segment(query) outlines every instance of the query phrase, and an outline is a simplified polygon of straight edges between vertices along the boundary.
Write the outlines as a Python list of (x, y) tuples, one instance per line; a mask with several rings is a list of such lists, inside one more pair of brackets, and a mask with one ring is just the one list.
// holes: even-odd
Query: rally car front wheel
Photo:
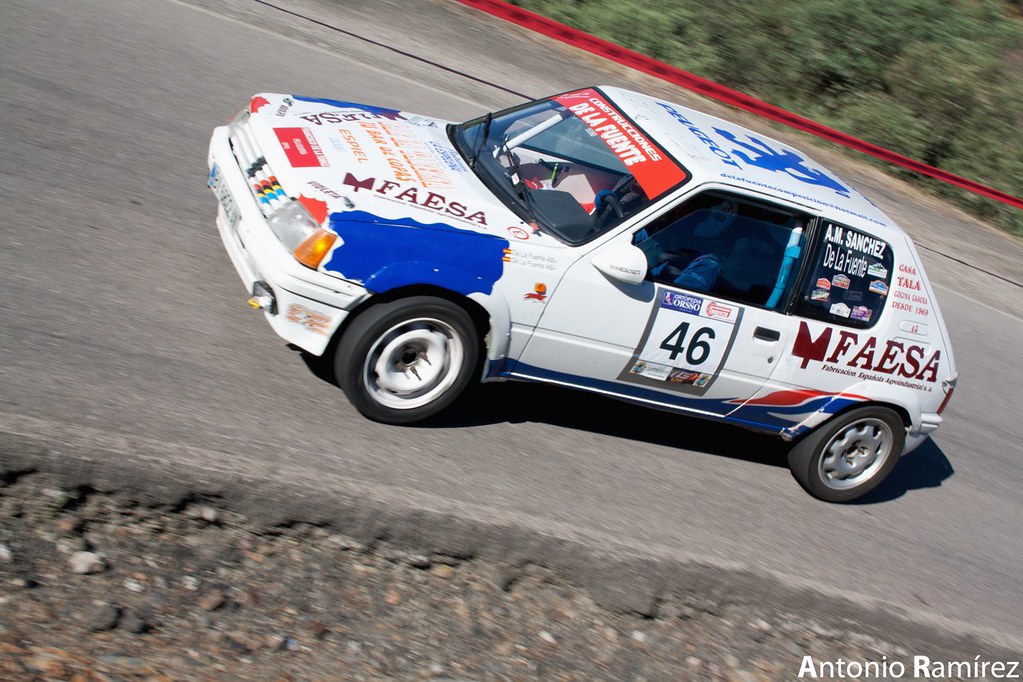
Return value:
[(905, 426), (899, 415), (892, 409), (880, 406), (864, 406), (843, 414), (814, 431), (797, 443), (789, 452), (788, 461), (793, 475), (808, 492), (819, 499), (831, 502), (845, 502), (858, 498), (875, 488), (892, 470), (902, 453), (905, 442)]
[(465, 310), (444, 299), (421, 296), (376, 305), (359, 315), (344, 332), (338, 344), (335, 359), (335, 370), (339, 383), (354, 406), (367, 418), (387, 424), (409, 424), (431, 417), (448, 407), (466, 389), (479, 358), (479, 340), (473, 320)]

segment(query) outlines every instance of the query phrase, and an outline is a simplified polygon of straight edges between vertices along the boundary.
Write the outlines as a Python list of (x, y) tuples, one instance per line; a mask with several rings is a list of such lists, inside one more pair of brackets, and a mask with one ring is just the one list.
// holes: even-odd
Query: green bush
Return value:
[[(907, 156), (1023, 198), (1023, 27), (1019, 18), (1023, 3), (1018, 0), (786, 0), (546, 0), (514, 0), (516, 4)], [(911, 179), (1009, 231), (1023, 235), (1023, 212), (1002, 203), (889, 166), (897, 174)]]

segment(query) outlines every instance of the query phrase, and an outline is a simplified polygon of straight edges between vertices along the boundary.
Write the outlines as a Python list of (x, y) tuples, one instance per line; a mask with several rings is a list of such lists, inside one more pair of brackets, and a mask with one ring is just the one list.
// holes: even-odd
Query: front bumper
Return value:
[(933, 433), (938, 429), (943, 420), (940, 415), (932, 413), (923, 413), (919, 425), (916, 425), (908, 431), (904, 448), (903, 453), (907, 454), (918, 447)]
[(275, 332), (285, 340), (315, 355), (322, 355), (331, 338), (350, 311), (370, 295), (364, 287), (305, 267), (298, 262), (272, 231), (232, 150), (229, 127), (215, 128), (209, 147), (208, 163), (210, 170), (209, 186), (218, 199), (217, 226), (226, 250), (252, 301), (256, 298), (262, 305), (258, 306)]

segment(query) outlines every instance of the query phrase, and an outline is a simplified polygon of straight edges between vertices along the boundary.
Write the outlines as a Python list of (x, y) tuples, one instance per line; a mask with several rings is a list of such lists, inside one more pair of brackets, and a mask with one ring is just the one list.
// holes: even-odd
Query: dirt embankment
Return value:
[[(829, 624), (774, 608), (758, 609), (694, 594), (664, 599), (650, 616), (611, 612), (594, 603), (585, 591), (538, 565), (500, 566), (483, 561), (422, 554), (381, 543), (368, 546), (325, 528), (303, 525), (266, 528), (209, 504), (185, 501), (175, 507), (142, 505), (125, 494), (62, 489), (49, 474), (29, 473), (10, 477), (0, 488), (0, 678), (27, 680), (333, 680), (337, 679), (580, 680), (612, 679), (753, 681), (794, 679), (808, 655), (814, 662), (906, 660), (921, 649), (864, 635), (856, 623)], [(929, 652), (934, 658), (950, 655), (946, 649)]]

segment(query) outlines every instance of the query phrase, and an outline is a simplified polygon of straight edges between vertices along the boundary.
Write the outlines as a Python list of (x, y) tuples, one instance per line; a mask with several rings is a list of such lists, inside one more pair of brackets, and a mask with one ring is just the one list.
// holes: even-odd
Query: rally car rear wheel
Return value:
[(852, 410), (827, 423), (801, 440), (790, 450), (788, 460), (793, 475), (809, 493), (820, 499), (831, 502), (845, 502), (858, 498), (876, 487), (892, 470), (902, 453), (905, 442), (905, 429), (902, 419), (894, 410), (879, 406), (868, 406)]
[(432, 297), (412, 297), (374, 306), (357, 317), (341, 337), (335, 358), (335, 371), (342, 388), (353, 405), (365, 416), (376, 421), (391, 424), (408, 424), (428, 418), (448, 407), (467, 387), (479, 356), (479, 343), (475, 326), (467, 311), (446, 300)]

